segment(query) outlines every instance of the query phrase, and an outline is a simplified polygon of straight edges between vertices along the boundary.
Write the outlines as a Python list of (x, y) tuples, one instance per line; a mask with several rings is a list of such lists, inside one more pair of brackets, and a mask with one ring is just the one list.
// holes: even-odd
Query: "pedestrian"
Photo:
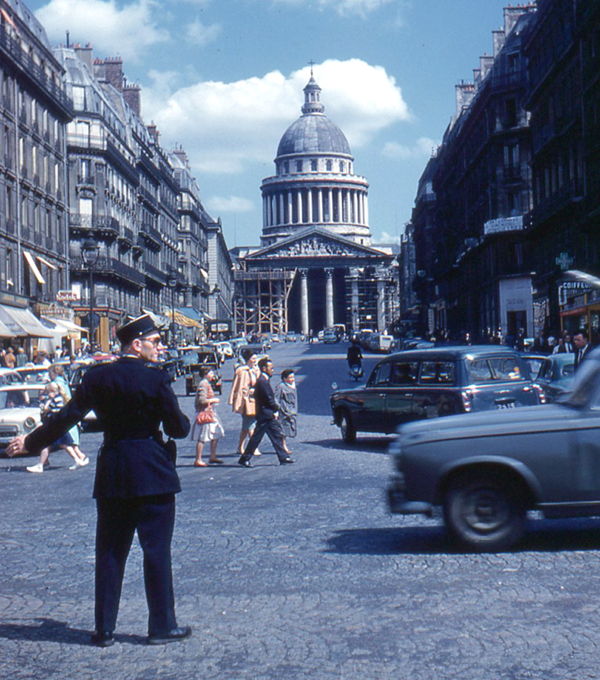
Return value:
[[(65, 402), (69, 401), (72, 397), (71, 389), (68, 381), (65, 376), (64, 366), (61, 364), (54, 364), (49, 367), (49, 374), (50, 380), (54, 381), (62, 388), (62, 392), (65, 396)], [(76, 463), (80, 466), (86, 466), (89, 462), (89, 458), (80, 450), (80, 436), (79, 425), (76, 424), (68, 431), (73, 441), (73, 447), (78, 457)]]
[(9, 346), (6, 351), (4, 358), (4, 364), (6, 368), (10, 369), (14, 369), (16, 365), (16, 359), (13, 348)]
[(553, 351), (553, 354), (562, 353), (571, 353), (574, 351), (573, 344), (571, 340), (571, 335), (565, 331), (562, 336), (558, 340), (558, 342)]
[(576, 371), (587, 356), (590, 350), (592, 349), (587, 331), (580, 329), (573, 337), (573, 342), (575, 354), (574, 369)]
[(106, 647), (112, 645), (126, 560), (136, 530), (144, 556), (144, 580), (149, 611), (147, 643), (162, 644), (186, 638), (192, 633), (189, 627), (178, 627), (175, 616), (171, 563), (171, 544), (175, 514), (175, 496), (180, 490), (172, 445), (163, 441), (160, 426), (168, 437), (183, 438), (189, 433), (189, 420), (180, 410), (167, 373), (155, 365), (162, 347), (160, 334), (150, 315), (145, 314), (122, 326), (117, 332), (123, 355), (116, 361), (91, 367), (85, 374), (72, 399), (66, 406), (27, 436), (18, 436), (9, 443), (7, 453), (11, 456), (27, 452), (36, 453), (63, 434), (92, 408), (103, 424), (104, 440), (98, 458), (94, 488), (98, 514), (96, 535), (95, 618), (96, 629), (90, 641), (97, 646)]
[(254, 398), (256, 403), (257, 421), (255, 428), (243, 453), (238, 462), (242, 467), (252, 467), (250, 460), (260, 442), (266, 433), (273, 445), (280, 464), (290, 464), (296, 462), (286, 452), (283, 442), (284, 437), (281, 425), (278, 419), (279, 408), (274, 396), (273, 390), (270, 384), (270, 379), (273, 374), (273, 362), (265, 356), (259, 361), (258, 366), (261, 372), (254, 388)]
[(23, 347), (19, 347), (17, 350), (16, 361), (16, 367), (21, 367), (26, 365), (28, 361), (28, 357)]
[[(27, 466), (26, 471), (33, 473), (42, 473), (50, 453), (60, 450), (67, 452), (74, 462), (69, 469), (74, 470), (89, 463), (88, 457), (81, 457), (75, 450), (73, 446), (73, 440), (69, 431), (58, 437), (47, 446), (42, 449), (38, 463), (32, 466)], [(40, 396), (40, 411), (42, 424), (46, 421), (54, 414), (58, 413), (63, 407), (68, 400), (63, 388), (58, 383), (51, 381), (45, 385), (44, 390)]]
[[(241, 352), (245, 363), (238, 367), (235, 372), (228, 401), (232, 408), (233, 412), (240, 414), (242, 418), (242, 422), (237, 449), (239, 454), (243, 455), (245, 444), (253, 432), (256, 422), (256, 406), (253, 394), (253, 388), (260, 375), (260, 371), (257, 365), (258, 357), (254, 352), (248, 349)], [(260, 455), (258, 449), (254, 455)]]
[(220, 400), (214, 394), (211, 383), (215, 376), (213, 369), (209, 367), (201, 367), (200, 372), (200, 379), (195, 400), (196, 418), (192, 427), (191, 437), (196, 443), (196, 456), (193, 466), (198, 467), (206, 467), (207, 463), (201, 459), (205, 442), (210, 442), (210, 451), (209, 464), (223, 464), (222, 460), (217, 457), (217, 448), (219, 439), (224, 436), (224, 431), (214, 407)]
[(291, 455), (287, 442), (287, 438), (295, 438), (297, 433), (297, 414), (298, 410), (297, 401), (297, 392), (296, 388), (295, 375), (293, 369), (285, 369), (281, 374), (281, 381), (275, 390), (275, 398), (279, 406), (279, 418), (284, 436), (283, 445), (287, 455)]

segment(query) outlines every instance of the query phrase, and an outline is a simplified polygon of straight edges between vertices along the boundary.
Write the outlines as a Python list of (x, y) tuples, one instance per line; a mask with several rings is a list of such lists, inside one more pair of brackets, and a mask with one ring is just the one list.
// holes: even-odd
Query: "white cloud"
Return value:
[(302, 0), (272, 0), (276, 3), (291, 5), (302, 5), (309, 9), (313, 6), (323, 9), (332, 9), (342, 16), (347, 15), (358, 15), (363, 17), (385, 5), (397, 2), (401, 0)]
[(70, 31), (71, 40), (86, 43), (91, 42), (97, 52), (108, 55), (118, 55), (126, 59), (137, 60), (145, 50), (151, 46), (169, 39), (168, 31), (158, 27), (152, 16), (153, 0), (137, 0), (119, 9), (115, 0), (51, 0), (34, 13), (44, 26), (51, 40), (58, 42), (64, 41), (65, 31)]
[(190, 42), (200, 46), (204, 46), (216, 40), (221, 32), (221, 26), (218, 24), (205, 25), (200, 20), (196, 20), (187, 25), (186, 30), (186, 39)]
[[(271, 164), (278, 142), (287, 127), (300, 115), (304, 96), (302, 91), (310, 76), (309, 68), (305, 68), (286, 76), (276, 70), (261, 76), (233, 82), (202, 81), (166, 94), (168, 79), (155, 72), (153, 76), (154, 86), (142, 89), (144, 118), (156, 121), (166, 143), (183, 143), (195, 171), (209, 173), (240, 173), (251, 163)], [(410, 114), (395, 79), (387, 73), (383, 67), (370, 65), (358, 58), (345, 61), (329, 60), (314, 68), (315, 78), (323, 90), (321, 99), (326, 108), (326, 113), (345, 133), (352, 147), (357, 148), (370, 142), (376, 133), (397, 122), (409, 120)]]
[(372, 241), (373, 245), (382, 244), (386, 244), (401, 243), (401, 237), (399, 234), (393, 235), (386, 231), (382, 231), (379, 235), (373, 236)]
[(222, 197), (220, 196), (214, 196), (205, 201), (208, 211), (214, 214), (218, 214), (231, 212), (236, 213), (244, 213), (251, 212), (256, 208), (253, 202), (245, 198), (237, 196)]
[(382, 153), (385, 157), (392, 159), (408, 160), (409, 159), (428, 158), (433, 154), (439, 145), (435, 140), (425, 137), (419, 137), (412, 146), (402, 145), (395, 142), (387, 142), (384, 146)]

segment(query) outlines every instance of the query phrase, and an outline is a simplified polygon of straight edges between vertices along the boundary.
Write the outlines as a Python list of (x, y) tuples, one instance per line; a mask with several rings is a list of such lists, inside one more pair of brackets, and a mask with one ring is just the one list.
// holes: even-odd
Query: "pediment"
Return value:
[(354, 241), (333, 233), (323, 228), (314, 227), (305, 230), (278, 242), (254, 252), (244, 258), (249, 261), (268, 258), (276, 258), (287, 259), (325, 257), (323, 258), (340, 257), (375, 257), (379, 258), (388, 254), (371, 247), (359, 244)]

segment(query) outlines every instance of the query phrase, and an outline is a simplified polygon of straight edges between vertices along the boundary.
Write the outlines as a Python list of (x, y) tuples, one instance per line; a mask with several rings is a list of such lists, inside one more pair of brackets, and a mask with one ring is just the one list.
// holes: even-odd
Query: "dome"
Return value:
[(320, 100), (321, 89), (316, 82), (311, 73), (311, 77), (304, 89), (305, 101), (302, 109), (303, 115), (288, 128), (281, 139), (278, 147), (277, 156), (307, 153), (318, 153), (351, 155), (350, 147), (344, 133), (331, 121), (324, 114), (324, 107)]
[(302, 116), (288, 128), (281, 139), (278, 147), (277, 156), (304, 153), (329, 153), (351, 155), (350, 147), (344, 134), (339, 127), (322, 114), (307, 114)]

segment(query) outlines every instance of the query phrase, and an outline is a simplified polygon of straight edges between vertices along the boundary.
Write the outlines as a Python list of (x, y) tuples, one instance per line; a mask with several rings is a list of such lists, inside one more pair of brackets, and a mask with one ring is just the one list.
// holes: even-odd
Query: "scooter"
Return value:
[(349, 368), (349, 372), (350, 376), (354, 378), (355, 381), (358, 381), (363, 375), (363, 369), (361, 364), (352, 364)]

